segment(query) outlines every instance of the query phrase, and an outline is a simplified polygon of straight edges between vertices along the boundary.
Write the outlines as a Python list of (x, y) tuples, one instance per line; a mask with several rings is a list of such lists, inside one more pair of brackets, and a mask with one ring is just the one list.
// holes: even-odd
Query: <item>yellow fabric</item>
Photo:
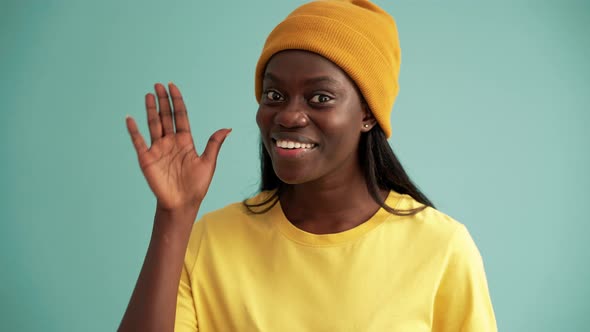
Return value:
[[(240, 202), (206, 215), (193, 228), (179, 288), (176, 322), (176, 331), (199, 331), (288, 331), (339, 332), (346, 331), (381, 332), (388, 331), (411, 332), (485, 332), (497, 330), (483, 265), (479, 252), (465, 226), (431, 207), (412, 217), (395, 216), (381, 209), (369, 220), (355, 228), (341, 233), (321, 235), (307, 233), (295, 227), (285, 218), (279, 203), (267, 213), (259, 215), (248, 214)], [(420, 206), (411, 197), (391, 192), (387, 200), (390, 206), (405, 209)]]
[(358, 86), (377, 121), (387, 136), (391, 135), (390, 115), (398, 90), (398, 77), (401, 60), (401, 53), (396, 25), (392, 17), (376, 5), (367, 0), (351, 0), (347, 1), (317, 1), (306, 4), (296, 9), (270, 33), (264, 46), (256, 68), (255, 85), (255, 92), (258, 103), (262, 95), (262, 78), (267, 62), (275, 53), (289, 49), (305, 50), (319, 54), (330, 60), (344, 70)]

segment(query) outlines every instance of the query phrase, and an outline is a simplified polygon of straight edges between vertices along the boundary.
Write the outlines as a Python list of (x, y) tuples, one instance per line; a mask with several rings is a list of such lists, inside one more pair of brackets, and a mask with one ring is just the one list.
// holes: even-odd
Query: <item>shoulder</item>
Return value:
[[(210, 231), (215, 230), (219, 230), (230, 229), (235, 230), (238, 228), (248, 225), (253, 222), (260, 223), (266, 218), (266, 213), (254, 213), (253, 211), (263, 210), (266, 207), (272, 205), (272, 192), (262, 192), (248, 199), (244, 202), (234, 202), (224, 207), (205, 214), (203, 216), (199, 222), (204, 223), (206, 228)], [(255, 206), (268, 200), (269, 198), (270, 200), (269, 204), (263, 204), (259, 207), (249, 209), (245, 203), (254, 205)]]
[[(191, 261), (195, 260), (204, 241), (215, 242), (232, 243), (243, 242), (244, 239), (250, 238), (254, 238), (262, 232), (266, 232), (271, 228), (270, 217), (268, 213), (254, 213), (247, 208), (243, 202), (236, 202), (227, 205), (222, 208), (206, 213), (193, 225), (187, 250), (187, 260)], [(263, 192), (247, 200), (249, 204), (260, 202), (264, 199), (270, 197), (268, 192)]]
[[(401, 233), (400, 237), (404, 242), (406, 248), (411, 248), (414, 255), (421, 256), (430, 261), (436, 261), (442, 268), (441, 273), (456, 276), (450, 278), (460, 280), (469, 275), (481, 275), (479, 271), (483, 271), (483, 262), (479, 250), (466, 226), (452, 217), (432, 207), (428, 207), (419, 213), (409, 216), (392, 216), (389, 223), (395, 232)], [(422, 205), (409, 196), (400, 194), (395, 206), (396, 210), (407, 210), (419, 207)]]
[[(393, 215), (389, 218), (393, 223), (401, 225), (400, 227), (412, 233), (416, 237), (432, 243), (439, 247), (449, 245), (457, 236), (461, 239), (467, 231), (465, 225), (452, 217), (432, 207), (427, 207), (416, 214), (405, 216), (399, 216)], [(423, 205), (408, 195), (392, 192), (388, 198), (387, 203), (398, 211), (402, 212), (422, 207)]]
[[(411, 247), (416, 255), (422, 255), (429, 259), (438, 261), (443, 266), (462, 266), (466, 268), (480, 268), (482, 261), (479, 251), (466, 225), (443, 212), (431, 207), (427, 208), (413, 215), (407, 216), (390, 215), (387, 224), (391, 232), (399, 241), (403, 242), (406, 248)], [(393, 193), (388, 200), (396, 210), (410, 210), (423, 205), (408, 195), (404, 195)]]

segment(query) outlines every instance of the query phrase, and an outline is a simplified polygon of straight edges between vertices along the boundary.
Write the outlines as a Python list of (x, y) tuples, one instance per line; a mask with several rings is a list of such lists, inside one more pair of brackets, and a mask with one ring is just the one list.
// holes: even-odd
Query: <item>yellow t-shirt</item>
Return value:
[[(178, 294), (175, 331), (227, 332), (236, 331), (293, 331), (334, 332), (354, 331), (373, 332), (396, 331), (400, 332), (445, 331), (482, 332), (497, 331), (496, 324), (481, 256), (469, 233), (463, 225), (435, 209), (429, 208), (413, 216), (396, 216), (381, 209), (368, 221), (352, 229), (340, 233), (317, 235), (300, 230), (287, 220), (279, 203), (265, 214), (251, 214), (238, 202), (206, 215), (194, 225), (187, 251)], [(386, 202), (399, 210), (421, 206), (408, 195), (402, 195), (391, 191)]]

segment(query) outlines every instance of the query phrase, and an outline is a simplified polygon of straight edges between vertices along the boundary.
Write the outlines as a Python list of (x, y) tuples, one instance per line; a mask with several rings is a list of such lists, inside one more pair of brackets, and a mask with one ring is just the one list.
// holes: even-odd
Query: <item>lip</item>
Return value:
[(315, 148), (307, 149), (287, 149), (279, 148), (276, 144), (273, 148), (273, 151), (274, 149), (276, 155), (281, 158), (298, 158), (302, 158), (306, 155), (312, 152)]
[(312, 152), (316, 149), (316, 147), (310, 148), (300, 148), (286, 149), (278, 147), (273, 141), (273, 150), (275, 155), (282, 158), (302, 158)]
[[(294, 133), (284, 132), (278, 132), (270, 134), (273, 154), (281, 158), (293, 159), (297, 159), (302, 158), (312, 152), (317, 148), (318, 144), (313, 140), (305, 136)], [(276, 145), (276, 140), (284, 140), (297, 142), (307, 144), (312, 144), (315, 146), (311, 148), (297, 148), (289, 149), (281, 148)]]
[(292, 141), (301, 143), (318, 145), (315, 141), (309, 138), (295, 133), (283, 132), (275, 132), (277, 133), (273, 133), (269, 136), (271, 137), (273, 141), (282, 140)]

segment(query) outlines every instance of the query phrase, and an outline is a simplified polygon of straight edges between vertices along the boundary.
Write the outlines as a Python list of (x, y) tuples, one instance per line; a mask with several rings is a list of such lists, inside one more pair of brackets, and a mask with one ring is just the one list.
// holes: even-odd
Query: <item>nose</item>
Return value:
[(282, 108), (277, 112), (274, 118), (274, 122), (282, 127), (287, 128), (298, 128), (307, 126), (309, 120), (304, 110), (303, 106), (299, 105), (295, 102), (290, 102)]

